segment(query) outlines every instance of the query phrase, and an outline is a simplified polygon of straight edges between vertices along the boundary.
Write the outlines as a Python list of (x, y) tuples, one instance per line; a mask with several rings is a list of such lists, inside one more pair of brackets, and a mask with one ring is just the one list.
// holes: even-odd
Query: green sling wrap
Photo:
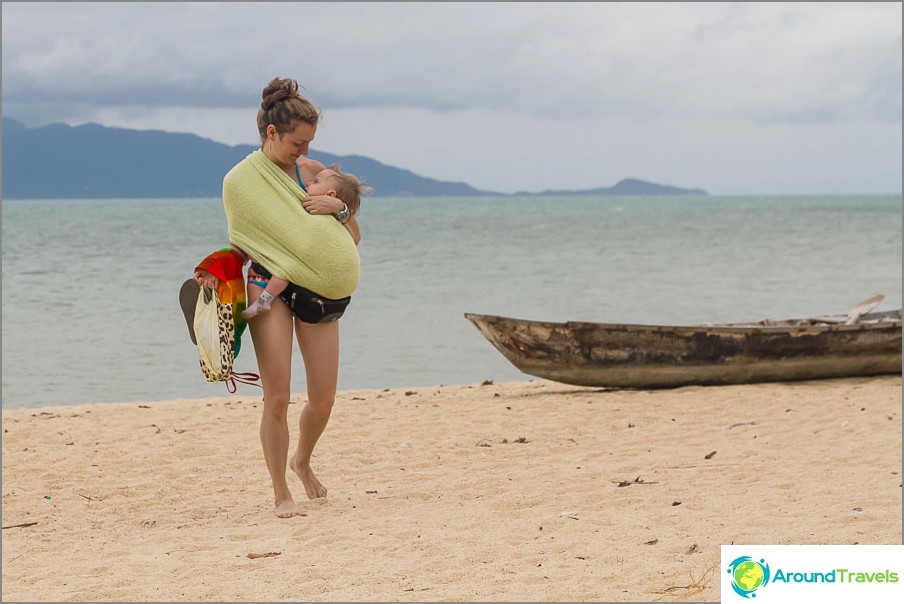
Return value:
[(311, 215), (300, 204), (307, 194), (284, 172), (257, 149), (226, 173), (223, 182), (223, 199), (230, 241), (275, 275), (329, 298), (336, 299), (350, 296), (357, 287), (360, 273), (360, 260), (356, 245), (345, 227), (331, 215)]

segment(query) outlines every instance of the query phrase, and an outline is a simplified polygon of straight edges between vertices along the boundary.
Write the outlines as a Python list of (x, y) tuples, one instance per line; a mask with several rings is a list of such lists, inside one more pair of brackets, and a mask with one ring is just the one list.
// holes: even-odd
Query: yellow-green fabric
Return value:
[(332, 215), (311, 215), (300, 205), (306, 195), (294, 181), (258, 149), (250, 154), (227, 173), (223, 181), (223, 199), (230, 241), (275, 275), (329, 298), (335, 299), (351, 295), (357, 286), (360, 273), (360, 260), (356, 246), (350, 234)]

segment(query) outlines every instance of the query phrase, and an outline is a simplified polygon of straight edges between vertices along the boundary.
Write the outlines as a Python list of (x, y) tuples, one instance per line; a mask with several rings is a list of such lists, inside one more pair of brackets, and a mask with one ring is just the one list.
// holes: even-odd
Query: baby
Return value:
[[(326, 195), (336, 197), (345, 203), (345, 208), (334, 216), (344, 224), (359, 211), (361, 196), (369, 190), (367, 186), (360, 182), (354, 175), (341, 172), (337, 164), (334, 164), (319, 172), (306, 188), (307, 194), (311, 196)], [(286, 280), (273, 275), (269, 279), (266, 287), (259, 298), (241, 313), (246, 320), (270, 311), (272, 300), (283, 292), (290, 283)]]

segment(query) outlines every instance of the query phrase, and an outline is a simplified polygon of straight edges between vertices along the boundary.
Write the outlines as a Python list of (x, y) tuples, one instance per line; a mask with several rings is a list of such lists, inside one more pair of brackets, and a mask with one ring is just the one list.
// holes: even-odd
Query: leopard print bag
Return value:
[(202, 371), (208, 382), (226, 381), (228, 391), (234, 393), (236, 389), (235, 381), (258, 386), (260, 378), (257, 374), (233, 372), (235, 333), (235, 317), (232, 304), (221, 303), (214, 290), (201, 286), (196, 306), (193, 326), (199, 352), (199, 360)]

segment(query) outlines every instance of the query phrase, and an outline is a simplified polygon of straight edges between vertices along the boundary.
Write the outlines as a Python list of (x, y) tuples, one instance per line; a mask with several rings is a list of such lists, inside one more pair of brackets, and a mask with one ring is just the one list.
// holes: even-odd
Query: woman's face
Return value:
[(275, 127), (271, 125), (268, 129), (272, 128), (270, 152), (272, 160), (277, 164), (290, 165), (294, 164), (300, 155), (308, 156), (309, 144), (314, 139), (316, 132), (316, 126), (300, 122), (293, 131), (283, 134), (276, 132)]

